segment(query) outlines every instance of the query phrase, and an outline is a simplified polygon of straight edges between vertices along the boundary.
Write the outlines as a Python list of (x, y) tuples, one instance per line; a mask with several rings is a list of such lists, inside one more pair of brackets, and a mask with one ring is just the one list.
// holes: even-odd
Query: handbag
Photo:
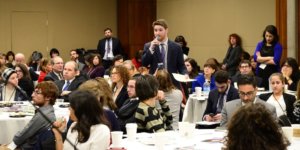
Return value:
[(291, 123), (287, 115), (286, 114), (286, 110), (283, 110), (282, 106), (280, 104), (274, 95), (273, 96), (274, 98), (279, 105), (282, 110), (282, 111), (285, 113), (277, 118), (279, 119), (278, 122), (281, 126), (291, 126)]

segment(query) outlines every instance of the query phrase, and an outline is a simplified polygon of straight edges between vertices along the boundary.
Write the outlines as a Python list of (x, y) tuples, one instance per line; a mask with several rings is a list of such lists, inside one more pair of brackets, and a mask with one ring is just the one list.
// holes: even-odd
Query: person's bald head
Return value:
[(15, 56), (15, 60), (16, 64), (25, 64), (26, 62), (25, 63), (26, 59), (25, 61), (25, 55), (21, 53), (17, 53)]

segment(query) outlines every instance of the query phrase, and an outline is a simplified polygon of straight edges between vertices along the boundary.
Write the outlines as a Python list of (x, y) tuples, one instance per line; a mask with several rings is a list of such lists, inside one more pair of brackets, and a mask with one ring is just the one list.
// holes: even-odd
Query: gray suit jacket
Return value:
[[(241, 99), (235, 99), (237, 100), (230, 101), (225, 104), (223, 108), (221, 113), (222, 117), (220, 125), (222, 127), (227, 127), (227, 125), (230, 120), (236, 111), (242, 106), (242, 102)], [(269, 109), (273, 117), (277, 120), (276, 108), (273, 106), (258, 98), (256, 98), (256, 103), (261, 103), (265, 105), (267, 109)]]

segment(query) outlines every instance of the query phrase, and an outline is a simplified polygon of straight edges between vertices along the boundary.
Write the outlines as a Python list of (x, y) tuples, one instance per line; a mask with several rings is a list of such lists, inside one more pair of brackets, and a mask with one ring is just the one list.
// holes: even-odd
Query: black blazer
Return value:
[[(170, 74), (174, 73), (187, 74), (187, 71), (184, 62), (183, 57), (183, 53), (181, 47), (176, 43), (172, 41), (168, 40), (168, 44), (167, 61), (167, 70)], [(142, 59), (142, 65), (146, 67), (150, 66), (149, 74), (154, 74), (158, 66), (158, 63), (162, 63), (160, 55), (161, 56), (159, 48), (159, 46), (157, 46), (154, 48), (154, 52), (152, 55), (149, 49), (150, 45), (150, 42), (145, 44)], [(180, 89), (181, 89), (180, 86), (179, 82), (174, 79), (173, 75), (171, 75), (174, 85)]]
[[(294, 108), (294, 106), (293, 105), (296, 100), (296, 99), (294, 95), (290, 95), (290, 94), (283, 93), (283, 98), (286, 105), (287, 117), (290, 119), (291, 123), (295, 123), (295, 119), (293, 114)], [(262, 94), (258, 97), (261, 99), (265, 101), (267, 101), (268, 100), (270, 96), (272, 96), (273, 93), (265, 93), (267, 94)]]
[(129, 97), (127, 91), (127, 86), (124, 85), (118, 95), (115, 101), (116, 105), (117, 105), (118, 109), (122, 107), (124, 103)]
[[(215, 89), (210, 92), (208, 97), (206, 111), (205, 109), (204, 115), (206, 115), (210, 113), (216, 114), (218, 101), (219, 94), (220, 94), (217, 89)], [(239, 95), (237, 89), (236, 89), (232, 86), (230, 86), (226, 100), (226, 102), (228, 102), (232, 100), (239, 99)], [(225, 106), (225, 103), (224, 104)]]
[[(114, 56), (119, 55), (117, 54), (123, 55), (123, 51), (120, 40), (116, 38), (112, 37), (112, 46), (113, 54)], [(99, 52), (102, 58), (103, 58), (106, 50), (105, 51), (106, 38), (102, 38), (104, 39), (99, 40), (98, 44), (97, 49)]]

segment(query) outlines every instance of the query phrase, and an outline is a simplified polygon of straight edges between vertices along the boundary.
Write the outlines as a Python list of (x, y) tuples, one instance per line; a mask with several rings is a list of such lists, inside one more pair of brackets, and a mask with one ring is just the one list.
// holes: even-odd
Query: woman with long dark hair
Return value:
[(300, 76), (299, 71), (299, 67), (298, 62), (293, 58), (289, 57), (282, 63), (281, 68), (281, 72), (283, 75), (285, 79), (285, 82), (288, 86), (288, 90), (296, 91), (297, 89), (297, 84), (299, 80)]
[(102, 59), (100, 55), (98, 54), (89, 54), (90, 56), (85, 60), (88, 67), (87, 74), (91, 79), (93, 79), (97, 77), (103, 77), (105, 72), (105, 70), (103, 66), (102, 65)]
[[(69, 97), (70, 103), (70, 119), (74, 120), (69, 130), (68, 129), (67, 137), (74, 146), (79, 150), (84, 150), (82, 149), (91, 150), (105, 150), (108, 148), (110, 141), (110, 131), (108, 123), (106, 118), (105, 118), (103, 109), (101, 105), (96, 96), (89, 91), (85, 90), (78, 90), (71, 93)], [(73, 150), (74, 148), (70, 143), (66, 141), (63, 144), (61, 134), (57, 130), (53, 129), (55, 135), (56, 143), (56, 150)], [(65, 126), (61, 126), (60, 129), (64, 127)]]
[(18, 86), (19, 86), (26, 92), (27, 96), (33, 95), (32, 94), (32, 93), (34, 89), (34, 85), (32, 80), (31, 79), (27, 66), (24, 65), (24, 64), (18, 63), (20, 64), (16, 64), (15, 68), (16, 74), (17, 72), (17, 76), (19, 83), (18, 81)]
[(279, 42), (279, 37), (277, 32), (277, 28), (273, 25), (268, 25), (265, 29), (263, 33), (263, 41), (259, 42), (254, 53), (254, 59), (257, 63), (256, 71), (256, 75), (262, 78), (263, 80), (262, 86), (267, 90), (269, 89), (269, 84), (268, 80), (270, 75), (276, 72), (280, 72), (280, 61), (282, 53), (282, 47), (280, 43)]

